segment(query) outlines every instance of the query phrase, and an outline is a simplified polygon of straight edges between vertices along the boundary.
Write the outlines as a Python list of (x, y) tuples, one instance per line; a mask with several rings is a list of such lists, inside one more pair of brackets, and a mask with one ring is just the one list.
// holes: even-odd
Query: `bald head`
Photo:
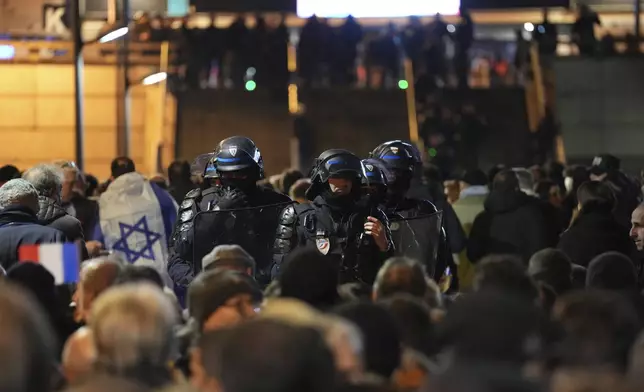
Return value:
[(90, 328), (82, 327), (69, 337), (65, 345), (62, 356), (62, 361), (63, 371), (65, 378), (70, 385), (76, 384), (85, 379), (87, 375), (91, 372), (96, 358), (96, 352)]
[(99, 295), (115, 284), (116, 281), (122, 268), (118, 262), (102, 258), (88, 260), (83, 265), (80, 276), (80, 281), (75, 294), (75, 299), (77, 306), (77, 318), (81, 320), (86, 320), (93, 303)]

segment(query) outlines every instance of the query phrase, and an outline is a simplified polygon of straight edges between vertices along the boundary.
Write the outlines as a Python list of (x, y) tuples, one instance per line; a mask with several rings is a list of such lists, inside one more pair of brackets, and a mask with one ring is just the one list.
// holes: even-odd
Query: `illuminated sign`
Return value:
[(383, 18), (394, 17), (425, 16), (434, 15), (438, 13), (445, 15), (453, 15), (458, 14), (460, 4), (460, 0), (398, 0), (394, 2), (386, 1), (360, 0), (297, 0), (297, 14), (301, 17), (309, 17), (315, 14), (320, 17), (331, 18), (337, 17), (341, 18), (351, 15), (358, 18), (365, 17), (376, 17)]

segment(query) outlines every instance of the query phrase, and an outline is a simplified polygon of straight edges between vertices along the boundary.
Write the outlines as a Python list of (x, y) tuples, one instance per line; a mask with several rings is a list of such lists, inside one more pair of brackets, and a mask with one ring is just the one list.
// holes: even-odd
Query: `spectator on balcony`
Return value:
[(367, 56), (370, 67), (368, 74), (370, 86), (374, 88), (382, 88), (392, 83), (393, 79), (400, 78), (400, 49), (398, 45), (399, 41), (395, 25), (391, 22), (385, 31), (382, 32), (381, 36), (372, 41), (369, 46)]
[(260, 85), (265, 81), (270, 79), (270, 75), (265, 75), (265, 67), (266, 59), (268, 55), (267, 51), (268, 43), (268, 28), (267, 23), (264, 17), (258, 14), (255, 18), (255, 26), (250, 30), (244, 45), (244, 68), (247, 70), (251, 68), (255, 70), (254, 80), (259, 81)]
[(356, 69), (357, 45), (363, 40), (363, 30), (359, 23), (350, 15), (346, 20), (344, 24), (339, 28), (337, 44), (338, 44), (336, 60), (334, 64), (334, 73), (336, 77), (336, 82), (341, 85), (350, 85), (356, 83)]
[(407, 55), (412, 62), (414, 67), (414, 73), (417, 74), (420, 69), (420, 65), (423, 47), (425, 42), (425, 31), (420, 18), (416, 16), (411, 16), (409, 19), (409, 23), (406, 27), (403, 33), (403, 44)]
[(595, 32), (595, 26), (601, 26), (601, 22), (596, 12), (592, 11), (588, 5), (584, 4), (579, 4), (578, 15), (576, 20), (572, 27), (573, 42), (578, 46), (579, 52), (582, 55), (589, 55), (591, 56), (595, 54), (597, 45), (597, 40)]
[(288, 28), (286, 25), (286, 16), (282, 15), (280, 23), (269, 30), (266, 42), (266, 52), (267, 56), (265, 66), (265, 74), (268, 75), (267, 82), (276, 89), (282, 89), (287, 85), (289, 76), (288, 65), (288, 45), (290, 40)]
[(214, 13), (211, 17), (211, 23), (202, 33), (201, 39), (202, 41), (202, 47), (205, 53), (203, 60), (204, 69), (203, 69), (205, 84), (210, 87), (210, 81), (213, 69), (217, 70), (215, 78), (218, 79), (222, 72), (223, 60), (225, 49), (225, 31), (217, 27), (216, 22), (216, 16)]
[(297, 51), (298, 55), (299, 76), (303, 79), (303, 85), (310, 84), (314, 76), (318, 61), (318, 51), (320, 43), (319, 32), (320, 29), (319, 22), (315, 15), (307, 20), (300, 33), (300, 37)]
[(147, 13), (144, 12), (134, 16), (135, 24), (134, 23), (133, 39), (137, 41), (144, 42), (149, 42), (152, 38), (152, 26), (150, 18)]
[(558, 35), (557, 26), (549, 21), (548, 14), (548, 8), (543, 8), (543, 21), (535, 29), (532, 36), (533, 41), (537, 42), (540, 55), (542, 56), (542, 61), (544, 56), (548, 57), (556, 54), (558, 39)]
[(249, 31), (246, 25), (246, 20), (244, 16), (238, 16), (228, 28), (226, 32), (226, 58), (227, 78), (232, 84), (238, 86), (242, 84), (246, 70), (244, 62), (244, 46), (248, 39)]
[(470, 66), (469, 51), (474, 41), (474, 24), (469, 12), (466, 8), (461, 7), (460, 12), (461, 22), (456, 31), (455, 39), (456, 45), (456, 51), (454, 60), (459, 88), (468, 88), (468, 83)]

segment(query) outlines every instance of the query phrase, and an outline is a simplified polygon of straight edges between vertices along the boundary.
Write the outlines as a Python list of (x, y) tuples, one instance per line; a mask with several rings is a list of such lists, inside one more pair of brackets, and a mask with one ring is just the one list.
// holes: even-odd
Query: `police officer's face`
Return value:
[(353, 183), (350, 179), (336, 178), (329, 178), (329, 186), (332, 193), (338, 195), (346, 195), (351, 193)]

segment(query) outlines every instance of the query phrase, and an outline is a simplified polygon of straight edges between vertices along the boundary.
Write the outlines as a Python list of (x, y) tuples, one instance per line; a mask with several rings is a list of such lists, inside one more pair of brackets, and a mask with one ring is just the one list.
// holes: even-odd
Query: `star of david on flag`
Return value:
[[(144, 216), (133, 225), (119, 222), (121, 238), (114, 243), (113, 249), (122, 252), (126, 257), (129, 263), (134, 263), (141, 258), (155, 261), (153, 248), (154, 244), (160, 239), (161, 234), (150, 231), (146, 217)], [(135, 239), (145, 237), (144, 245), (141, 247), (141, 241)], [(128, 240), (135, 234), (133, 241)]]

